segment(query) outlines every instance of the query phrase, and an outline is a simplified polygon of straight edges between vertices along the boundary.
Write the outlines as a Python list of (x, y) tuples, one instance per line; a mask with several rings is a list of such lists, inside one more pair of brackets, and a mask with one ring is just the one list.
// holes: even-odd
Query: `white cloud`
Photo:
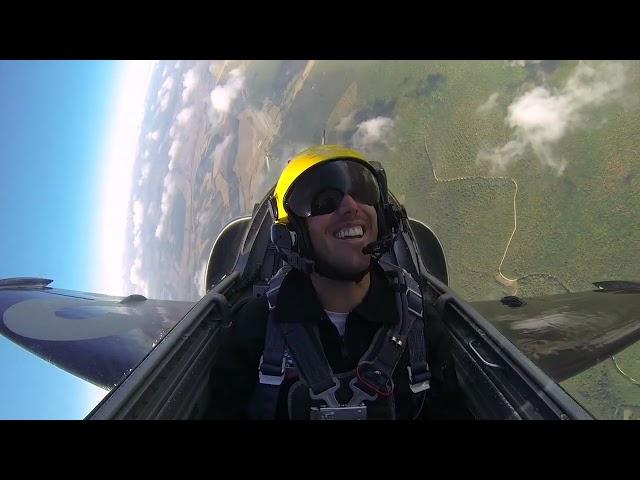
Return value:
[(140, 249), (142, 242), (142, 225), (144, 221), (144, 206), (143, 201), (137, 200), (133, 203), (132, 212), (133, 234), (134, 238), (133, 241), (133, 245), (135, 249)]
[(198, 292), (201, 296), (204, 296), (206, 292), (205, 293), (206, 285), (205, 286), (206, 277), (205, 279), (206, 273), (207, 263), (205, 262), (199, 270), (195, 272), (193, 279), (194, 284), (197, 288)]
[(217, 78), (217, 73), (220, 68), (225, 62), (224, 61), (216, 60), (209, 62), (208, 72), (215, 78)]
[(141, 247), (142, 243), (142, 236), (141, 231), (139, 231), (134, 234), (133, 245), (134, 249), (138, 249)]
[(230, 72), (228, 81), (224, 85), (216, 86), (210, 94), (211, 105), (216, 112), (225, 113), (229, 112), (232, 104), (239, 94), (244, 84), (244, 77), (239, 69), (235, 69)]
[(165, 92), (162, 97), (160, 103), (160, 108), (161, 112), (164, 112), (168, 107), (169, 102), (171, 98), (171, 92)]
[(196, 72), (194, 67), (186, 72), (183, 78), (183, 89), (182, 96), (183, 104), (187, 102), (196, 87), (200, 82), (200, 80)]
[(165, 226), (168, 216), (173, 198), (177, 190), (175, 179), (172, 173), (170, 172), (164, 177), (163, 184), (164, 188), (161, 199), (161, 206), (160, 204), (161, 216), (155, 231), (155, 237), (159, 239), (163, 238), (165, 231)]
[(335, 128), (335, 130), (339, 132), (343, 132), (348, 130), (353, 127), (354, 121), (355, 112), (352, 112), (352, 113), (342, 118), (338, 123)]
[(161, 212), (164, 216), (168, 213), (170, 202), (176, 191), (176, 183), (174, 177), (170, 172), (165, 177), (163, 183), (164, 189), (162, 198), (161, 203)]
[(155, 130), (155, 131), (147, 133), (146, 137), (145, 137), (147, 140), (158, 141), (160, 137), (160, 133), (159, 130)]
[(157, 95), (160, 102), (160, 109), (163, 113), (167, 109), (172, 93), (175, 82), (174, 77), (168, 76), (164, 81), (159, 90)]
[(129, 280), (134, 287), (135, 293), (141, 294), (148, 297), (149, 295), (149, 286), (148, 281), (142, 277), (141, 269), (142, 271), (142, 251), (140, 250), (133, 263), (129, 271)]
[(140, 200), (135, 200), (132, 208), (134, 233), (140, 230), (144, 220), (144, 203)]
[(140, 178), (137, 185), (141, 186), (146, 180), (147, 179), (150, 172), (150, 162), (145, 162), (142, 167), (140, 173)]
[(170, 161), (168, 165), (169, 171), (172, 171), (175, 165), (176, 161), (180, 154), (182, 150), (182, 141), (178, 138), (173, 141), (170, 148), (168, 153), (170, 157)]
[(494, 109), (497, 105), (497, 100), (500, 94), (496, 92), (491, 95), (483, 104), (478, 107), (477, 112), (480, 113), (485, 113), (490, 111)]
[(382, 144), (389, 146), (389, 140), (395, 123), (393, 119), (386, 117), (379, 116), (365, 121), (359, 124), (356, 131), (353, 136), (351, 142), (355, 149), (366, 149), (366, 148), (376, 144)]
[(194, 111), (194, 107), (186, 107), (181, 110), (176, 117), (179, 126), (184, 126), (189, 122), (193, 115)]
[(511, 163), (521, 158), (529, 146), (543, 164), (555, 170), (556, 174), (561, 175), (568, 164), (566, 159), (558, 157), (552, 149), (570, 132), (585, 128), (586, 113), (588, 109), (621, 98), (626, 80), (624, 66), (618, 63), (606, 63), (593, 66), (580, 62), (561, 90), (538, 85), (514, 100), (508, 108), (508, 114), (505, 122), (513, 131), (513, 138), (504, 145), (493, 149), (480, 151), (477, 157), (477, 162), (485, 162), (490, 165), (492, 172), (503, 170)]
[(179, 69), (181, 66), (182, 62), (180, 60), (176, 62), (174, 67), (175, 69)]
[(197, 221), (200, 226), (204, 226), (206, 225), (213, 220), (214, 216), (214, 212), (211, 210), (204, 210), (198, 214), (197, 217)]
[(175, 84), (175, 79), (172, 77), (167, 77), (162, 84), (158, 94), (158, 98), (160, 98), (161, 97), (163, 92), (167, 91), (172, 90)]

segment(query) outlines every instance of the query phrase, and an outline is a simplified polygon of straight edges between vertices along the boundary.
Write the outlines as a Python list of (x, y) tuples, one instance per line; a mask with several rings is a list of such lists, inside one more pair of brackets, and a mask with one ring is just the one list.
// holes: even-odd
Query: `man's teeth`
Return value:
[(358, 238), (363, 236), (363, 230), (361, 226), (355, 226), (357, 227), (346, 228), (339, 231), (335, 234), (335, 237), (341, 239), (339, 238), (354, 237), (358, 237)]

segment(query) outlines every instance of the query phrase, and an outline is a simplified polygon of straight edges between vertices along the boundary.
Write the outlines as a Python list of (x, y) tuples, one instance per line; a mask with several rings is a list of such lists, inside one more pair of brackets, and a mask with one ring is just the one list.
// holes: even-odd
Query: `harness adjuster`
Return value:
[(422, 299), (422, 295), (418, 292), (414, 290), (407, 286), (406, 293), (407, 301), (407, 305), (408, 311), (420, 318), (422, 318), (423, 310)]
[(408, 366), (407, 368), (409, 376), (409, 384), (410, 388), (413, 393), (419, 393), (429, 389), (430, 387), (431, 372), (429, 370), (428, 364), (425, 362), (424, 364), (420, 364), (416, 370), (416, 372), (412, 372), (411, 366)]
[(260, 359), (259, 370), (259, 381), (261, 384), (272, 385), (281, 385), (284, 379), (285, 375), (286, 359), (286, 355), (283, 355), (282, 361), (282, 365), (279, 372), (277, 369), (277, 366), (270, 364), (265, 364), (263, 361), (263, 355)]
[(370, 395), (376, 394), (385, 397), (391, 395), (394, 390), (394, 384), (393, 379), (372, 363), (373, 362), (365, 361), (358, 364), (355, 371), (356, 375), (354, 385), (366, 393)]
[(276, 308), (277, 296), (279, 291), (280, 285), (280, 281), (275, 287), (268, 290), (267, 290), (265, 295), (267, 298), (269, 309), (270, 311)]

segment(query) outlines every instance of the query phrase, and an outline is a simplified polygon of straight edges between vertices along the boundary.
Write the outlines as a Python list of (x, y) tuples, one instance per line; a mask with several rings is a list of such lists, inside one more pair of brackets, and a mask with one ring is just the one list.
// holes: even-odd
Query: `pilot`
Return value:
[(271, 239), (286, 264), (271, 280), (265, 294), (233, 309), (230, 329), (211, 372), (211, 400), (209, 419), (281, 419), (324, 420), (470, 418), (452, 360), (449, 333), (415, 278), (404, 269), (382, 258), (401, 237), (403, 216), (401, 210), (390, 203), (383, 169), (378, 162), (369, 162), (360, 152), (337, 145), (323, 145), (308, 149), (293, 158), (282, 172), (268, 205), (273, 221)]

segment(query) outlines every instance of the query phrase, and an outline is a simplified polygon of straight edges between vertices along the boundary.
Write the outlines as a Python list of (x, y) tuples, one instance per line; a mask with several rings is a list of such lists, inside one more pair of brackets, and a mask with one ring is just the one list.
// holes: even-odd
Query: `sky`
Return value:
[[(0, 61), (0, 205), (0, 278), (32, 276), (53, 279), (52, 287), (124, 296), (121, 275), (127, 213), (132, 172), (146, 91), (154, 62), (138, 61)], [(65, 419), (85, 415), (103, 392), (48, 363), (45, 368), (33, 355), (18, 347), (13, 348), (3, 343), (0, 349), (2, 364), (21, 365), (21, 374), (25, 379), (39, 372), (44, 377), (42, 384), (63, 384), (66, 394), (52, 396), (53, 410), (57, 401)], [(6, 388), (0, 399), (0, 409), (24, 418), (26, 405), (20, 406), (21, 399), (42, 394), (40, 390), (25, 393), (24, 389), (9, 395)], [(0, 368), (0, 388), (16, 381), (9, 370)], [(66, 405), (69, 398), (78, 398), (77, 405)], [(44, 418), (55, 418), (43, 412)]]
[[(0, 277), (31, 276), (51, 278), (57, 288), (88, 290), (101, 286), (96, 274), (97, 265), (103, 266), (104, 248), (101, 241), (105, 214), (111, 222), (121, 223), (120, 228), (123, 233), (127, 206), (128, 192), (122, 192), (122, 185), (126, 187), (127, 165), (121, 165), (128, 152), (132, 163), (135, 152), (136, 135), (131, 135), (131, 120), (125, 124), (113, 120), (132, 117), (130, 111), (143, 108), (145, 98), (131, 99), (131, 88), (122, 88), (127, 81), (131, 86), (131, 66), (126, 62), (104, 61), (1, 61), (0, 66), (0, 144), (3, 148), (0, 164), (0, 202), (5, 206), (0, 213)], [(124, 171), (116, 184), (109, 176), (116, 164)], [(113, 228), (106, 243), (113, 243)], [(108, 272), (113, 291), (117, 288)]]

